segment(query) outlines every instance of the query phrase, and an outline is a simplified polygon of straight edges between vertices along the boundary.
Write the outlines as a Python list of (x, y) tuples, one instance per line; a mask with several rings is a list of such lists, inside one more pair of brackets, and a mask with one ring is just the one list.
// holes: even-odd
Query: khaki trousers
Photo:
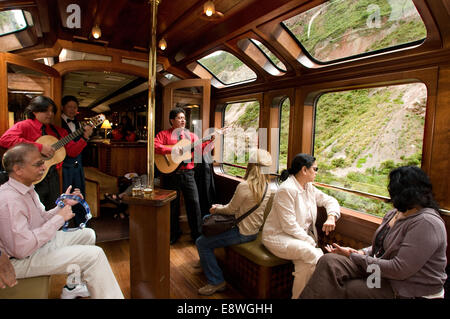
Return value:
[(69, 232), (58, 231), (54, 238), (40, 248), (32, 255), (23, 259), (12, 259), (11, 261), (15, 269), (16, 275), (18, 279), (38, 276), (58, 274), (69, 274), (68, 282), (75, 284), (85, 281), (92, 298), (97, 299), (123, 299), (124, 297), (113, 273), (105, 254), (101, 248), (95, 245), (95, 232), (89, 228), (85, 228), (80, 230)]
[(323, 254), (321, 249), (313, 246), (305, 241), (301, 240), (285, 235), (280, 235), (278, 243), (283, 243), (278, 245), (267, 241), (263, 243), (273, 254), (280, 258), (292, 260), (295, 268), (293, 274), (294, 278), (292, 292), (292, 299), (297, 299), (305, 287), (314, 271), (316, 263)]
[(369, 274), (365, 270), (361, 269), (347, 257), (332, 253), (328, 253), (319, 259), (315, 271), (310, 280), (304, 289), (300, 297), (302, 299), (370, 299), (391, 299), (395, 297), (394, 293), (388, 280), (381, 278), (379, 288), (370, 288), (366, 281)]

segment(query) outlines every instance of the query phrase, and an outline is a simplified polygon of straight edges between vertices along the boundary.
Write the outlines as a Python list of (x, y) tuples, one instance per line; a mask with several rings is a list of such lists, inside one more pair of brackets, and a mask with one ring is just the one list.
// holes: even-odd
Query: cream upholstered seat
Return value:
[(0, 299), (48, 299), (49, 290), (50, 282), (50, 276), (38, 276), (40, 277), (35, 277), (20, 279), (17, 280), (18, 284), (11, 288), (0, 289)]

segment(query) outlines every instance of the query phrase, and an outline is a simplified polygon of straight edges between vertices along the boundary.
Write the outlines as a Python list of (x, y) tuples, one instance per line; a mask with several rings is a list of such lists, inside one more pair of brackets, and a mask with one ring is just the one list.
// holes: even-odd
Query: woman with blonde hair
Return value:
[(254, 207), (260, 203), (259, 207), (241, 221), (237, 226), (230, 230), (214, 236), (208, 237), (201, 235), (196, 241), (201, 266), (207, 279), (208, 284), (198, 290), (198, 293), (202, 295), (211, 295), (218, 291), (222, 291), (227, 287), (221, 270), (214, 254), (214, 249), (255, 240), (264, 219), (264, 211), (271, 192), (268, 183), (268, 172), (265, 172), (272, 163), (271, 156), (268, 152), (262, 149), (255, 149), (250, 151), (250, 158), (244, 179), (237, 187), (231, 201), (226, 205), (214, 204), (210, 209), (211, 214), (219, 213), (233, 215), (237, 218), (243, 215)]

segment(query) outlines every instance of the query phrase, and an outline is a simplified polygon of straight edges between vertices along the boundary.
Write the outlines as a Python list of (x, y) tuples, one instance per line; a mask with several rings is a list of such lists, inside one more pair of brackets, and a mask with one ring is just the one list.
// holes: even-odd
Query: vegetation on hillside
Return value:
[[(386, 87), (363, 89), (323, 94), (316, 102), (315, 109), (314, 156), (318, 159), (319, 171), (316, 181), (387, 197), (388, 173), (394, 168), (403, 165), (421, 165), (426, 99), (426, 87), (422, 84), (410, 84)], [(322, 61), (327, 61), (342, 57), (337, 55), (349, 56), (422, 39), (426, 37), (426, 30), (411, 0), (333, 0), (284, 22), (313, 56)], [(342, 206), (369, 213), (382, 216), (391, 208), (390, 204), (339, 191), (322, 189), (337, 198)], [(246, 130), (250, 128), (258, 129), (260, 105), (256, 102), (232, 104), (225, 113), (240, 115), (233, 119), (233, 124)], [(281, 105), (279, 166), (280, 171), (286, 167), (289, 131), (289, 114), (290, 104), (287, 98)], [(229, 55), (221, 53), (200, 62), (214, 72), (227, 74), (242, 72), (242, 62), (231, 61)], [(245, 157), (227, 151), (234, 149), (229, 145), (225, 152), (224, 162), (245, 166), (248, 160), (248, 153)], [(244, 176), (245, 170), (233, 167), (225, 167), (226, 172), (233, 175)]]
[(411, 0), (332, 0), (289, 19), (284, 22), (299, 41), (314, 58), (323, 62), (407, 43), (426, 38), (426, 28)]

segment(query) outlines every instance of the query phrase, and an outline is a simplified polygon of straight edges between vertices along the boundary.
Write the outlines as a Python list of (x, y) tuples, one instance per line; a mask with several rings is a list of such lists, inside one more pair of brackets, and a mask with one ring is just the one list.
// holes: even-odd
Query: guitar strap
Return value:
[(51, 128), (55, 133), (58, 139), (61, 139), (61, 136), (54, 125), (53, 124), (49, 124), (49, 125)]

